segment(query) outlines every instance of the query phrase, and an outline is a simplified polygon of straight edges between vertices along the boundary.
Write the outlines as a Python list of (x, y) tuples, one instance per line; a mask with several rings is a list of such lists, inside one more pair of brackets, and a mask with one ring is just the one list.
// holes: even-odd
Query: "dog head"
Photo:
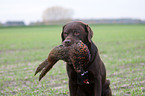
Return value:
[(69, 46), (73, 44), (79, 40), (80, 40), (84, 43), (89, 47), (89, 46), (91, 43), (92, 42), (91, 39), (93, 35), (93, 32), (89, 26), (89, 25), (86, 24), (82, 22), (71, 22), (63, 26), (63, 29), (61, 35), (62, 41), (65, 46)]

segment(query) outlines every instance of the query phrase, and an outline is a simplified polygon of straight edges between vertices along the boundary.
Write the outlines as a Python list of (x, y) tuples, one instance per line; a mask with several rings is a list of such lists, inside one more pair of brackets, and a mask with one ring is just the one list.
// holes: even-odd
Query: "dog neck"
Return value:
[(89, 51), (90, 49), (91, 58), (88, 64), (86, 65), (84, 70), (88, 70), (87, 69), (94, 61), (96, 57), (96, 55), (98, 51), (98, 49), (92, 41), (91, 44)]

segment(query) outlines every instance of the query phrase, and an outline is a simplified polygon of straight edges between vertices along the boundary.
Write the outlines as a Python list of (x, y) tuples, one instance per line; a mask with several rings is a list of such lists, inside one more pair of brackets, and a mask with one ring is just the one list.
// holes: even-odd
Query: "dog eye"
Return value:
[(80, 32), (74, 32), (75, 37), (76, 36), (80, 35)]
[(64, 32), (64, 35), (67, 36), (69, 34), (66, 32)]

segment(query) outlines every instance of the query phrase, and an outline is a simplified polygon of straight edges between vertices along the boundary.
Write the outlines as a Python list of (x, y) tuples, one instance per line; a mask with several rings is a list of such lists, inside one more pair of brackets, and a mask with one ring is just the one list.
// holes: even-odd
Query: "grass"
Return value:
[[(61, 40), (60, 33), (61, 35), (62, 26), (36, 26), (34, 27), (16, 27), (4, 28), (0, 27), (0, 87), (0, 96), (10, 96), (14, 95), (19, 96), (23, 96), (27, 95), (28, 96), (35, 95), (43, 96), (47, 95), (52, 96), (68, 96), (69, 92), (68, 87), (68, 78), (66, 73), (65, 62), (59, 61), (49, 73), (38, 83), (38, 75), (34, 77), (34, 73), (37, 66), (45, 59), (52, 48), (57, 45), (61, 44)], [(118, 96), (123, 96), (127, 95), (134, 96), (145, 96), (145, 58), (145, 25), (90, 25), (94, 33), (93, 40), (98, 47), (101, 57), (105, 64), (107, 71), (107, 79), (111, 79), (111, 86), (113, 95)]]

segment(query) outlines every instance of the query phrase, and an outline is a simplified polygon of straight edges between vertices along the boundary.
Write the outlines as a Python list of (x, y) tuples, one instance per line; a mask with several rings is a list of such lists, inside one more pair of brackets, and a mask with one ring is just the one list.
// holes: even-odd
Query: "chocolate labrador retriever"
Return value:
[(66, 64), (67, 66), (67, 72), (69, 79), (69, 86), (70, 96), (112, 96), (112, 94), (111, 90), (109, 86), (110, 85), (110, 81), (108, 80), (106, 80), (106, 70), (104, 64), (101, 59), (99, 55), (98, 49), (97, 48), (94, 43), (93, 43), (91, 39), (93, 35), (93, 32), (90, 27), (86, 24), (82, 22), (71, 22), (65, 25), (64, 24), (63, 30), (61, 35), (62, 39), (62, 41), (65, 45), (69, 46), (76, 40), (80, 40), (87, 45), (91, 55), (90, 61), (89, 62), (85, 69), (84, 69), (87, 75), (87, 80), (88, 78), (89, 83), (80, 83), (78, 82), (80, 78), (79, 79), (78, 75), (74, 69), (72, 65), (73, 64)]

